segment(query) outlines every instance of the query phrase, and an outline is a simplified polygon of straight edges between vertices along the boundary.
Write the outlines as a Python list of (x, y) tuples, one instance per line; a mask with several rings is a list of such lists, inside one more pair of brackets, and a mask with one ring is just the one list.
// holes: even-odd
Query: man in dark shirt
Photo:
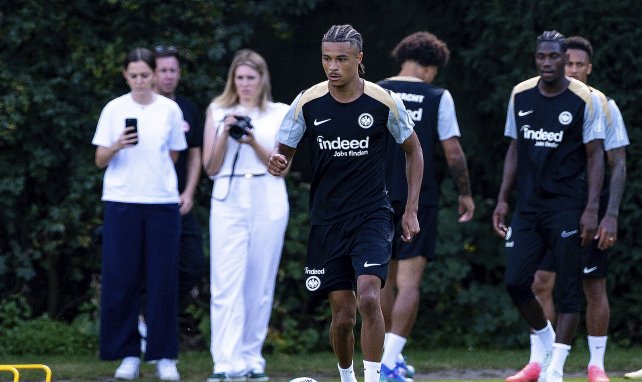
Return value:
[(378, 382), (384, 337), (384, 321), (380, 303), (380, 290), (386, 279), (393, 232), (391, 205), (386, 190), (384, 175), (385, 142), (392, 136), (405, 150), (407, 161), (408, 195), (402, 222), (404, 240), (410, 241), (419, 231), (417, 216), (419, 192), (423, 170), (423, 156), (413, 125), (400, 99), (377, 85), (362, 79), (362, 37), (351, 25), (335, 25), (330, 28), (322, 39), (322, 62), (328, 80), (305, 90), (294, 100), (277, 136), (277, 146), (270, 157), (268, 171), (275, 176), (282, 176), (290, 164), (298, 144), (305, 134), (311, 142), (314, 167), (310, 195), (310, 211), (311, 225), (306, 266), (306, 286), (313, 297), (328, 296), (332, 312), (330, 342), (337, 357), (342, 382), (357, 382), (353, 373), (354, 329), (357, 308), (362, 317), (361, 342), (364, 361), (365, 382)]
[[(609, 317), (609, 305), (606, 284), (608, 261), (607, 249), (615, 244), (617, 237), (617, 219), (626, 176), (625, 148), (629, 143), (627, 132), (620, 112), (615, 102), (596, 89), (590, 87), (594, 99), (600, 106), (605, 133), (604, 148), (609, 165), (609, 177), (605, 179), (600, 201), (599, 217), (600, 221), (596, 238), (582, 255), (582, 281), (587, 303), (585, 317), (588, 336), (588, 343), (590, 358), (587, 370), (589, 382), (609, 382), (604, 368), (604, 356), (606, 348)], [(533, 290), (548, 319), (554, 323), (555, 311), (553, 292), (556, 278), (555, 267), (555, 258), (549, 250), (542, 261), (534, 277)], [(566, 75), (587, 84), (588, 76), (592, 70), (591, 60), (593, 49), (589, 41), (579, 35), (565, 38), (569, 59), (566, 65)], [(508, 378), (506, 382), (526, 382), (529, 378), (529, 369), (533, 369), (531, 362), (515, 375)], [(531, 359), (535, 357), (534, 353), (543, 352), (537, 336), (531, 335)]]
[(176, 89), (180, 80), (180, 65), (178, 51), (175, 47), (158, 46), (155, 50), (156, 56), (156, 70), (157, 82), (155, 88), (158, 93), (175, 101), (183, 111), (184, 128), (188, 149), (181, 152), (175, 165), (178, 181), (178, 188), (180, 196), (180, 212), (182, 217), (181, 242), (181, 251), (179, 261), (179, 298), (183, 298), (189, 294), (202, 278), (202, 271), (205, 266), (203, 250), (201, 229), (195, 217), (191, 212), (194, 204), (194, 196), (199, 182), (201, 167), (202, 126), (201, 115), (193, 102), (186, 98), (176, 94)]
[[(415, 131), (421, 144), (424, 157), (424, 171), (419, 200), (418, 218), (422, 229), (419, 235), (410, 243), (403, 242), (395, 235), (388, 279), (382, 291), (382, 305), (386, 326), (386, 331), (382, 364), (382, 380), (402, 382), (414, 374), (414, 368), (407, 365), (401, 353), (416, 320), (420, 295), (419, 290), (426, 261), (434, 259), (436, 243), (439, 184), (436, 172), (436, 148), (438, 141), (443, 148), (448, 167), (459, 191), (459, 222), (469, 222), (473, 217), (475, 205), (472, 198), (466, 158), (459, 141), (460, 133), (453, 100), (448, 90), (431, 85), (440, 68), (446, 67), (450, 53), (445, 43), (429, 32), (417, 32), (405, 37), (391, 53), (401, 68), (398, 75), (379, 82), (381, 87), (394, 91), (402, 100), (415, 124)], [(395, 214), (395, 223), (399, 223), (407, 195), (404, 152), (399, 146), (389, 141), (386, 158), (386, 178)]]
[[(563, 368), (578, 321), (582, 295), (580, 274), (582, 247), (590, 244), (597, 230), (597, 214), (604, 173), (603, 130), (599, 116), (599, 105), (595, 105), (589, 88), (579, 81), (565, 77), (564, 72), (568, 57), (564, 36), (555, 31), (546, 31), (537, 38), (535, 61), (540, 76), (520, 83), (513, 89), (508, 108), (505, 135), (512, 139), (506, 155), (501, 186), (496, 207), (492, 218), (494, 231), (506, 240), (506, 286), (515, 306), (542, 342), (546, 355), (538, 364), (541, 368), (539, 382), (562, 382)], [(547, 249), (555, 253), (560, 294), (559, 311), (555, 332), (545, 317), (541, 306), (531, 290), (534, 274)], [(508, 196), (516, 181), (519, 194), (514, 215), (510, 228), (503, 224), (508, 211)]]

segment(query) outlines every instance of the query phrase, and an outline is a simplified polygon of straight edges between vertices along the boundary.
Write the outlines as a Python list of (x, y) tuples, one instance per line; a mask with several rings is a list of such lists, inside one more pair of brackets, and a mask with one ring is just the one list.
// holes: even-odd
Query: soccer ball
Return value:
[(318, 382), (314, 379), (309, 377), (299, 377), (291, 380), (288, 382)]

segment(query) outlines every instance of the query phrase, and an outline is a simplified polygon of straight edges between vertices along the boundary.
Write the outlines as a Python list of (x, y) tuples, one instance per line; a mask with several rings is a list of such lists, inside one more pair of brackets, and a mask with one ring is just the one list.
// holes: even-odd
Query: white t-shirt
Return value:
[(138, 118), (138, 144), (132, 147), (122, 149), (116, 153), (109, 163), (104, 176), (102, 200), (107, 201), (134, 203), (177, 203), (179, 199), (175, 169), (169, 152), (183, 150), (187, 148), (184, 134), (182, 130), (183, 118), (180, 108), (174, 101), (156, 94), (152, 103), (147, 105), (141, 105), (133, 100), (131, 92), (109, 102), (102, 111), (92, 143), (97, 146), (109, 147), (118, 140), (124, 129), (126, 118)]

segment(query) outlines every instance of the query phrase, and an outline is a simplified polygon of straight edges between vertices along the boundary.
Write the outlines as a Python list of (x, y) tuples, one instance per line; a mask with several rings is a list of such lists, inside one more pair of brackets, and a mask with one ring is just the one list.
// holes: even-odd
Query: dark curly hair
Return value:
[(420, 31), (412, 34), (406, 37), (398, 43), (391, 53), (392, 57), (396, 60), (399, 65), (403, 64), (406, 61), (414, 61), (423, 66), (436, 66), (441, 69), (447, 65), (450, 54), (447, 44), (438, 38), (434, 34), (424, 31)]

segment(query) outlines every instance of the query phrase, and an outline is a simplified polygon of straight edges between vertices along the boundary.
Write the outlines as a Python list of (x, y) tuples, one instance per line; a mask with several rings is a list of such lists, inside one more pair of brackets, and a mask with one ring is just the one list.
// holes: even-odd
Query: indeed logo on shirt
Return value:
[[(338, 137), (333, 140), (327, 140), (322, 136), (318, 136), (317, 141), (321, 150), (335, 150), (334, 157), (355, 156), (362, 156), (368, 154), (369, 142), (369, 136), (361, 140), (349, 140)], [(363, 150), (354, 151), (354, 150), (361, 149)], [(350, 150), (348, 151), (340, 151), (342, 150)]]
[(546, 147), (557, 148), (562, 141), (564, 132), (563, 131), (557, 132), (552, 132), (544, 131), (543, 128), (536, 130), (530, 128), (530, 125), (523, 125), (520, 130), (523, 132), (524, 139), (529, 140), (535, 140), (535, 147), (541, 146), (542, 147)]
[(423, 108), (418, 108), (420, 109), (416, 110), (407, 109), (407, 111), (410, 117), (413, 121), (420, 121), (422, 120)]

